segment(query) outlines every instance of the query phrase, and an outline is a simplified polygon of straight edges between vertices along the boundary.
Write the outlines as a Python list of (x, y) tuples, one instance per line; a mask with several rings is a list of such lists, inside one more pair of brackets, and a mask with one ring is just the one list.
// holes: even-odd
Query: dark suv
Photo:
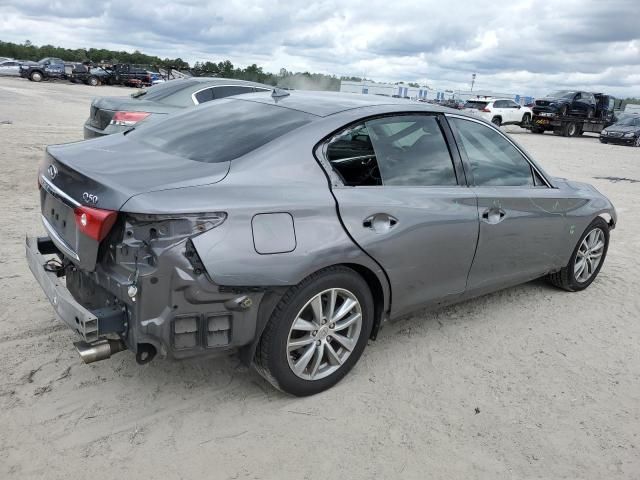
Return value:
[(588, 118), (594, 118), (597, 108), (597, 102), (594, 93), (578, 91), (557, 91), (543, 98), (536, 100), (532, 111), (536, 115), (547, 113), (563, 116), (570, 115), (579, 115)]

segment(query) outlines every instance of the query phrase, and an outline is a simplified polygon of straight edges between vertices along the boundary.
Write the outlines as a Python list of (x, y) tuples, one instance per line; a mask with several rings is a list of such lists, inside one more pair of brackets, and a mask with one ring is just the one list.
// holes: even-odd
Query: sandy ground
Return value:
[(321, 478), (570, 479), (640, 478), (640, 284), (638, 253), (640, 249), (640, 183), (606, 180), (599, 177), (620, 177), (640, 181), (640, 149), (601, 145), (595, 137), (571, 138), (533, 135), (514, 127), (508, 130), (553, 174), (591, 182), (612, 199), (620, 215), (605, 265), (597, 281), (585, 292), (568, 294), (537, 281), (435, 312), (424, 312), (386, 326), (350, 375), (332, 390), (308, 399), (295, 399), (277, 392), (235, 358), (177, 363), (155, 361), (141, 368), (128, 352), (90, 366), (81, 364), (71, 344), (75, 335), (57, 321), (24, 261), (24, 233), (41, 233), (35, 171), (45, 145), (82, 139), (81, 128), (93, 95), (125, 95), (130, 89), (0, 79), (0, 478), (155, 478), (214, 479)]

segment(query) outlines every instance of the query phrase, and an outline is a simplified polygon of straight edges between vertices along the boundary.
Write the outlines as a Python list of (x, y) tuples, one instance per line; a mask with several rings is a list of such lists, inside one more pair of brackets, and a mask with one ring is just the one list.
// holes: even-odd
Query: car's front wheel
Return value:
[(331, 267), (310, 276), (298, 285), (289, 289), (278, 304), (264, 330), (256, 352), (255, 365), (259, 373), (277, 388), (287, 393), (298, 396), (312, 395), (330, 388), (346, 375), (359, 359), (365, 347), (372, 328), (374, 312), (372, 295), (365, 280), (354, 271), (345, 267)]
[(588, 287), (596, 278), (604, 262), (607, 253), (609, 242), (609, 226), (605, 220), (600, 217), (598, 217), (591, 222), (578, 241), (567, 266), (558, 271), (547, 276), (548, 280), (554, 285), (568, 291), (579, 291)]
[(30, 76), (30, 80), (35, 82), (39, 82), (43, 79), (43, 75), (39, 72), (37, 71), (33, 71)]
[(531, 116), (529, 113), (525, 113), (523, 116), (520, 126), (523, 128), (525, 128), (529, 126), (531, 122)]

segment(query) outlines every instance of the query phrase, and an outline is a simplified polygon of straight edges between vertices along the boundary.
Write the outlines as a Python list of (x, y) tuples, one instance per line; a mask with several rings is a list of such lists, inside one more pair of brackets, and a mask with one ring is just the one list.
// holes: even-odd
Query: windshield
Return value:
[(172, 81), (156, 85), (147, 89), (142, 89), (130, 95), (134, 98), (143, 98), (144, 100), (159, 101), (164, 99), (178, 92), (197, 84), (197, 80), (187, 79), (185, 80), (172, 80)]
[(576, 92), (574, 91), (559, 91), (551, 93), (547, 96), (550, 98), (564, 98), (571, 99), (575, 96)]
[(165, 120), (139, 127), (127, 134), (130, 139), (144, 144), (157, 150), (196, 161), (210, 163), (226, 162), (241, 157), (283, 135), (310, 122), (313, 116), (309, 114), (273, 105), (229, 99), (222, 99), (169, 117)]
[(623, 118), (622, 120), (618, 121), (616, 125), (623, 126), (640, 126), (640, 117), (636, 116), (630, 116), (632, 117)]

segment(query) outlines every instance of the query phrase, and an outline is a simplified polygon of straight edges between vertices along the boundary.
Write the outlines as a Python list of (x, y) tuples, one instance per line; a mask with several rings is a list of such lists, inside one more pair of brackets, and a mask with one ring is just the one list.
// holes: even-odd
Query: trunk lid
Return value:
[(90, 108), (89, 124), (93, 127), (103, 130), (108, 126), (116, 111), (141, 112), (146, 112), (158, 114), (166, 114), (183, 109), (181, 107), (144, 100), (144, 97), (133, 98), (129, 97), (100, 97), (93, 101)]
[(155, 150), (136, 142), (130, 141), (122, 133), (87, 141), (48, 147), (45, 160), (41, 166), (39, 173), (42, 221), (50, 237), (67, 258), (84, 270), (93, 271), (99, 256), (101, 242), (83, 233), (78, 223), (84, 207), (103, 210), (118, 211), (133, 196), (160, 190), (217, 183), (227, 175), (230, 162), (212, 163), (197, 162)]
[[(160, 190), (217, 183), (227, 175), (229, 168), (229, 162), (215, 163), (198, 162), (153, 149), (141, 143), (128, 140), (126, 135), (116, 134), (81, 142), (61, 145), (55, 145), (47, 147), (47, 158), (41, 169), (40, 174), (77, 202), (92, 207), (111, 210), (119, 210), (129, 198), (139, 194)], [(57, 171), (52, 179), (48, 168), (52, 163)]]

